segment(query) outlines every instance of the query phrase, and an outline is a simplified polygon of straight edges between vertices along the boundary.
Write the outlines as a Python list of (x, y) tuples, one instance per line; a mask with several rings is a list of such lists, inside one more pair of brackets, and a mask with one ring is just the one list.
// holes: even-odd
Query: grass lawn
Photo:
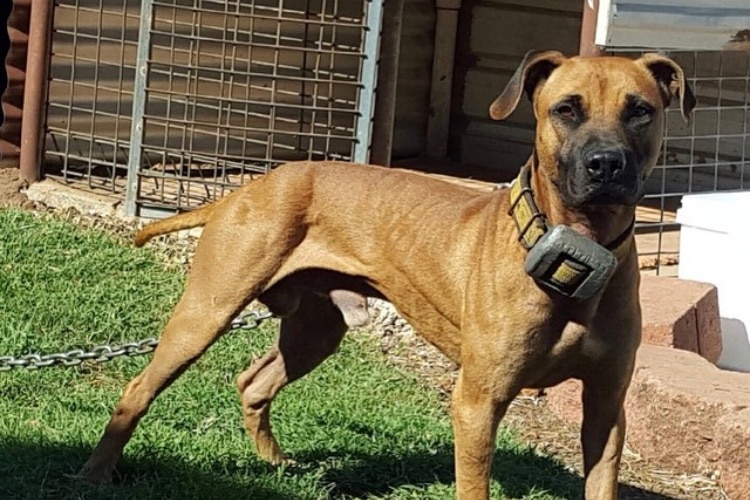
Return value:
[[(421, 386), (414, 376), (387, 365), (367, 338), (352, 336), (346, 338), (340, 352), (307, 377), (284, 390), (276, 401), (272, 420), (283, 449), (299, 462), (299, 467), (274, 468), (257, 459), (243, 428), (234, 379), (251, 357), (262, 355), (273, 336), (277, 323), (268, 321), (260, 331), (229, 333), (155, 402), (128, 446), (114, 486), (90, 487), (70, 480), (95, 445), (124, 384), (144, 367), (150, 357), (120, 358), (107, 364), (0, 372), (0, 499), (74, 498), (191, 499), (453, 498), (454, 492), (451, 423), (437, 395)], [(0, 355), (55, 352), (157, 336), (181, 292), (184, 276), (178, 270), (166, 268), (150, 249), (133, 249), (105, 234), (16, 210), (0, 210)], [(578, 498), (582, 482), (553, 460), (539, 456), (501, 429), (492, 486), (494, 497), (539, 499)]]

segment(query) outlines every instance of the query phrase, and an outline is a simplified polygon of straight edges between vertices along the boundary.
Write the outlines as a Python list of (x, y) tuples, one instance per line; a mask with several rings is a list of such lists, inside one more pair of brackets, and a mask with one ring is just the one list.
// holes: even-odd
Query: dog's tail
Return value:
[(135, 237), (134, 243), (136, 247), (140, 247), (153, 238), (157, 236), (181, 230), (204, 226), (212, 214), (219, 202), (215, 202), (191, 211), (176, 215), (148, 224), (137, 233)]

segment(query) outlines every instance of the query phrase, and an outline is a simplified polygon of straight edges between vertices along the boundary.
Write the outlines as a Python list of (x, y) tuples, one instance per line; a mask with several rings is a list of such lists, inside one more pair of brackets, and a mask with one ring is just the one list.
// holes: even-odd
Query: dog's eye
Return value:
[(572, 120), (576, 118), (576, 112), (573, 106), (567, 103), (561, 103), (556, 106), (553, 110), (554, 114), (566, 120)]
[(654, 111), (654, 108), (647, 104), (641, 103), (631, 108), (630, 115), (631, 119), (642, 121), (646, 121), (651, 118)]

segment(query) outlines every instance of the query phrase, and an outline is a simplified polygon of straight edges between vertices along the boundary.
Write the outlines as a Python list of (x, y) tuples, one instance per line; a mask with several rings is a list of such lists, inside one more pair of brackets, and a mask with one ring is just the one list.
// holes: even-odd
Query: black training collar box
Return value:
[(540, 283), (568, 297), (580, 300), (587, 300), (603, 289), (617, 265), (617, 260), (612, 252), (590, 239), (576, 232), (568, 226), (556, 225), (543, 235), (530, 250), (525, 261), (525, 269), (528, 275)]

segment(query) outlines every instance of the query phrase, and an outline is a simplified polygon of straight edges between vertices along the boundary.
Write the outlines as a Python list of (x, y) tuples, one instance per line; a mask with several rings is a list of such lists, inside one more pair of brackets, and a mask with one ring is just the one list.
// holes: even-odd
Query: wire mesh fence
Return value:
[[(335, 159), (367, 161), (383, 0), (56, 0), (55, 8), (47, 124), (45, 174), (123, 197), (129, 213), (150, 216), (193, 207), (218, 197), (280, 163), (300, 159)], [(689, 51), (667, 53), (683, 66), (699, 101), (692, 122), (685, 125), (676, 106), (668, 109), (662, 150), (637, 222), (642, 263), (659, 271), (678, 262), (679, 228), (674, 216), (684, 193), (747, 189), (750, 152), (750, 55), (746, 52)], [(616, 52), (638, 56), (638, 50)]]
[[(667, 110), (662, 150), (656, 167), (647, 184), (647, 192), (635, 229), (639, 237), (639, 252), (642, 261), (658, 273), (665, 272), (665, 268), (673, 267), (679, 260), (679, 225), (674, 219), (683, 195), (691, 193), (744, 190), (750, 188), (750, 55), (746, 52), (718, 51), (682, 51), (665, 53), (682, 66), (698, 100), (693, 117), (689, 123), (685, 123), (677, 106), (672, 106)], [(617, 54), (638, 56), (641, 52), (621, 52)]]
[(90, 188), (124, 193), (131, 127), (131, 121), (140, 7), (141, 0), (57, 0), (54, 13), (45, 152), (45, 168), (47, 172), (68, 182), (83, 183)]
[(125, 194), (128, 212), (149, 215), (190, 208), (211, 200), (285, 161), (305, 159), (334, 159), (366, 161), (368, 155), (382, 0), (148, 0), (143, 2), (100, 0), (59, 0), (55, 14), (46, 162), (48, 174)]

